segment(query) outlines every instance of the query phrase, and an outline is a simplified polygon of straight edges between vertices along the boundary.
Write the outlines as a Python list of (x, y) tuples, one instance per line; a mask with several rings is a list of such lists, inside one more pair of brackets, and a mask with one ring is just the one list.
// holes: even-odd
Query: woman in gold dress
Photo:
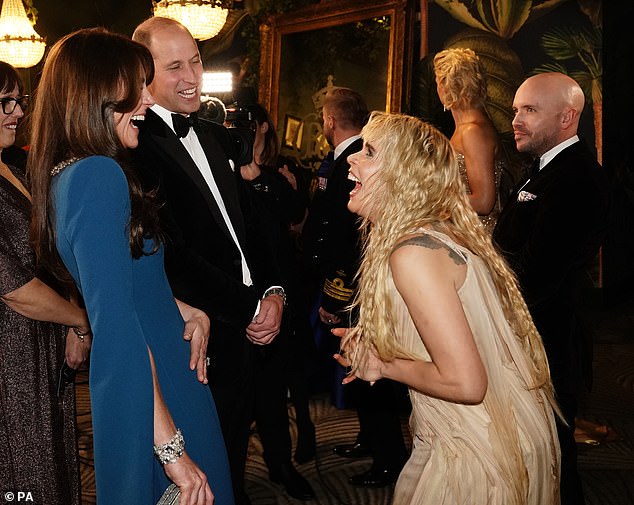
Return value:
[(450, 141), (456, 152), (460, 173), (472, 207), (477, 212), (484, 227), (491, 235), (500, 211), (499, 188), (501, 175), (504, 167), (497, 131), (485, 108), (487, 96), (487, 83), (485, 71), (476, 53), (469, 48), (454, 48), (441, 51), (434, 58), (434, 68), (438, 95), (445, 109), (450, 111), (454, 119), (455, 129)]

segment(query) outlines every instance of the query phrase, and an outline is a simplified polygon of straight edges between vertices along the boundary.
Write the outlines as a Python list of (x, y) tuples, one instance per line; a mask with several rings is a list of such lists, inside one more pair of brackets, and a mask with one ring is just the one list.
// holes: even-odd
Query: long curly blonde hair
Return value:
[(479, 219), (469, 204), (459, 172), (453, 149), (447, 138), (432, 126), (418, 119), (407, 115), (373, 112), (361, 135), (365, 142), (377, 148), (376, 160), (381, 167), (374, 174), (375, 179), (371, 196), (364, 204), (369, 206), (372, 222), (365, 218), (361, 225), (364, 242), (362, 262), (359, 272), (359, 288), (353, 305), (359, 308), (359, 323), (346, 339), (363, 342), (353, 359), (352, 370), (356, 370), (368, 348), (372, 348), (383, 361), (390, 361), (396, 358), (414, 359), (413, 355), (403, 348), (395, 337), (397, 330), (394, 307), (389, 292), (389, 258), (399, 239), (427, 225), (445, 231), (463, 246), (482, 259), (490, 274), (500, 298), (505, 316), (530, 359), (534, 384), (528, 384), (528, 388), (544, 388), (555, 406), (549, 369), (543, 344), (520, 292), (516, 278), (501, 256), (494, 247), (488, 234), (480, 225)]

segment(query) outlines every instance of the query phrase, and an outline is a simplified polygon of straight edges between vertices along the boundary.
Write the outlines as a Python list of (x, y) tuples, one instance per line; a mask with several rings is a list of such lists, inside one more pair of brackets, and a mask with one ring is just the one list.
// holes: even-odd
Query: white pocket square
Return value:
[(537, 199), (537, 195), (531, 193), (526, 191), (521, 191), (518, 193), (517, 200), (519, 202), (524, 202), (531, 201)]

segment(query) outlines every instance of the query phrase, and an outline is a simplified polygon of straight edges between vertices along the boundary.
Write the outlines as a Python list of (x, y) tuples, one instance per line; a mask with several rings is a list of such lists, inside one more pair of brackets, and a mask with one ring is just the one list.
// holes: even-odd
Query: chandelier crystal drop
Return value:
[(46, 45), (45, 39), (36, 33), (26, 14), (22, 0), (4, 0), (0, 14), (0, 60), (5, 62), (17, 68), (27, 68), (36, 65), (43, 57)]
[(167, 17), (178, 21), (186, 27), (195, 39), (200, 40), (204, 40), (209, 39), (215, 36), (220, 32), (226, 21), (229, 11), (230, 2), (218, 0), (161, 0), (154, 3), (154, 16), (159, 17)]

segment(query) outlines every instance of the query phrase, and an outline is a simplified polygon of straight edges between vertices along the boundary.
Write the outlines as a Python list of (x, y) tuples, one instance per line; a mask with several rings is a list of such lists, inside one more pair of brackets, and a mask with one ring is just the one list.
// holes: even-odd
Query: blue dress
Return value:
[[(152, 351), (162, 396), (176, 425), (183, 433), (188, 454), (207, 476), (217, 505), (233, 505), (233, 496), (226, 451), (214, 402), (208, 386), (198, 382), (195, 371), (189, 369), (190, 344), (182, 338), (184, 324), (164, 272), (162, 251), (133, 260), (129, 247), (128, 232), (130, 205), (128, 183), (121, 168), (112, 158), (93, 156), (74, 163), (53, 178), (51, 192), (57, 248), (63, 262), (74, 279), (85, 302), (93, 334), (89, 379), (92, 413), (97, 501), (100, 505), (154, 505), (170, 483), (162, 467), (153, 456), (153, 388), (148, 348)], [(153, 245), (147, 240), (146, 250)]]

